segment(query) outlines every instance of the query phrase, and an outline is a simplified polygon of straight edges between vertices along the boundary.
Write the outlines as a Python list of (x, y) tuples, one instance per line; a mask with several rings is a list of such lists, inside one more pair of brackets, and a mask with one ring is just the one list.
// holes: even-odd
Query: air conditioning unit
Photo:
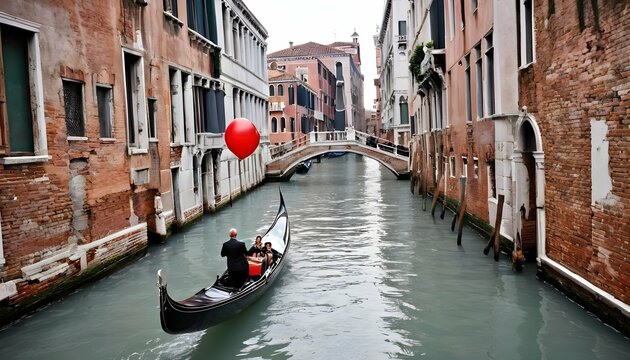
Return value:
[(148, 4), (148, 0), (136, 0), (136, 3), (141, 6), (147, 6)]

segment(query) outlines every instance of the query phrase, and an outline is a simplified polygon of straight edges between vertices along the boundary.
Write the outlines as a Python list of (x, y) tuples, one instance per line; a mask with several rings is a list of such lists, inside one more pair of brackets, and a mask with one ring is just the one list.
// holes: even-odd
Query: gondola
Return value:
[(219, 323), (240, 312), (258, 299), (269, 288), (280, 273), (285, 263), (290, 243), (290, 226), (287, 212), (281, 192), (280, 195), (280, 205), (275, 219), (263, 237), (262, 242), (271, 242), (274, 249), (278, 251), (277, 259), (257, 276), (252, 277), (240, 288), (235, 288), (229, 283), (227, 269), (211, 286), (202, 289), (192, 296), (182, 301), (176, 301), (169, 296), (165, 278), (161, 268), (157, 273), (160, 298), (160, 317), (162, 329), (166, 332), (172, 334), (188, 333), (204, 330)]
[(299, 174), (303, 175), (308, 173), (308, 172), (312, 166), (312, 160), (309, 159), (309, 160), (304, 161), (299, 163), (296, 168), (296, 172)]

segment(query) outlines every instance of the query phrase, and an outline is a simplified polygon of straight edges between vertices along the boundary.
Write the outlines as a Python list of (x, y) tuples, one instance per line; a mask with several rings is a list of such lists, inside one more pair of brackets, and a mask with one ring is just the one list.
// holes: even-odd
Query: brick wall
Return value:
[[(582, 31), (578, 17), (577, 2), (569, 0), (555, 0), (555, 13), (549, 15), (546, 1), (536, 2), (535, 14), (536, 40), (536, 62), (520, 74), (520, 105), (526, 105), (537, 120), (541, 130), (545, 155), (545, 173), (546, 243), (547, 255), (626, 303), (630, 303), (630, 265), (628, 261), (630, 238), (630, 185), (627, 180), (630, 173), (630, 75), (630, 4), (625, 1), (598, 1), (598, 18), (591, 7), (591, 2), (584, 2), (584, 25)], [(609, 162), (608, 171), (612, 181), (611, 201), (606, 205), (592, 204), (591, 159), (591, 121), (605, 122), (608, 130), (607, 135)]]

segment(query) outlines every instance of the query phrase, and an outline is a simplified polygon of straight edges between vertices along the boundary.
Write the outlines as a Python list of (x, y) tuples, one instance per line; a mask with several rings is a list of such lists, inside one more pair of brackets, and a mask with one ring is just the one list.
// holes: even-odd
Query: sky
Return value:
[(351, 36), (355, 30), (358, 34), (361, 54), (361, 71), (364, 76), (364, 103), (367, 110), (372, 109), (375, 96), (375, 89), (373, 80), (376, 76), (375, 47), (373, 37), (377, 32), (377, 27), (381, 25), (385, 0), (242, 0), (268, 32), (267, 45), (267, 54), (287, 48), (292, 40), (295, 46), (311, 41), (326, 45), (338, 41), (352, 42)]

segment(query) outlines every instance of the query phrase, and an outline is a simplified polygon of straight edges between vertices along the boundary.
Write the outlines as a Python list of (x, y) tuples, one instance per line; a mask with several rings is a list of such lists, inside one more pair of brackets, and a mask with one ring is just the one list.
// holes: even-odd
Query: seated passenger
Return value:
[[(272, 265), (277, 260), (280, 255), (278, 251), (272, 248), (272, 244), (271, 242), (267, 242), (265, 243), (265, 247), (263, 250), (263, 254), (266, 255), (267, 260), (269, 265)], [(268, 258), (272, 257), (271, 258), (271, 259)]]
[(252, 246), (248, 251), (247, 255), (251, 257), (262, 257), (263, 255), (263, 251), (264, 249), (262, 243), (262, 238), (260, 235), (256, 235), (255, 242)]

